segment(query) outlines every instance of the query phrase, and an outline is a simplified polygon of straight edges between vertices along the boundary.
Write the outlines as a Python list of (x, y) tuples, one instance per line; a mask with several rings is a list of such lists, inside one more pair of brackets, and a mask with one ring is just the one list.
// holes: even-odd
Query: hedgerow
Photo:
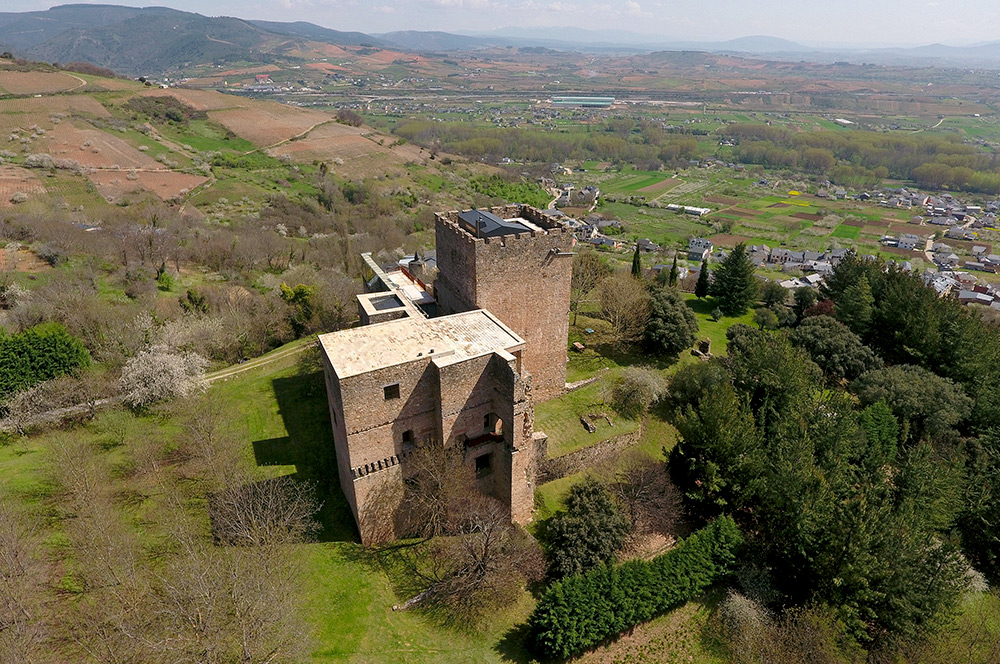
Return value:
[(568, 658), (696, 596), (730, 572), (743, 539), (739, 529), (730, 517), (721, 517), (705, 528), (690, 536), (673, 549), (649, 561), (634, 560), (619, 566), (604, 565), (585, 574), (557, 581), (546, 591), (528, 621), (531, 644), (538, 653), (549, 657)]

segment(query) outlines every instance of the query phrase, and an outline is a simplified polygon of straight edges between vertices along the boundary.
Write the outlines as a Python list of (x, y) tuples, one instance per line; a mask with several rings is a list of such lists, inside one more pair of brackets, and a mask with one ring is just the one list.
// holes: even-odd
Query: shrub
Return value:
[(734, 521), (728, 517), (721, 517), (705, 528), (692, 535), (671, 550), (649, 561), (634, 560), (619, 566), (602, 566), (588, 573), (555, 582), (542, 597), (528, 621), (531, 646), (541, 655), (559, 658), (570, 657), (696, 596), (731, 572), (743, 537)]
[(42, 324), (19, 334), (10, 336), (0, 335), (0, 396), (4, 396), (33, 386), (90, 364), (90, 355), (80, 340), (72, 336), (60, 324)]
[(612, 389), (611, 397), (612, 405), (616, 411), (623, 415), (635, 419), (646, 413), (650, 406), (661, 399), (666, 391), (666, 382), (660, 373), (651, 369), (637, 368), (633, 367), (625, 370)]

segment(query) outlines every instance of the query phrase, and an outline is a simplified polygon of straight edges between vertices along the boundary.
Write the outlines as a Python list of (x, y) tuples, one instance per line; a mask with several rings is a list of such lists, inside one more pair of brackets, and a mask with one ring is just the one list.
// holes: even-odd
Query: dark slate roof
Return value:
[(507, 235), (531, 231), (528, 227), (518, 222), (504, 220), (496, 215), (486, 211), (476, 210), (468, 210), (459, 213), (459, 219), (470, 233), (477, 237), (491, 237)]

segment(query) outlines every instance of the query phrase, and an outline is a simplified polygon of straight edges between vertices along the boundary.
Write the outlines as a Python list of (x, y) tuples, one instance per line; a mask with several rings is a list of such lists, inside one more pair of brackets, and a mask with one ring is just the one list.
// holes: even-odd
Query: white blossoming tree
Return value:
[(119, 383), (125, 404), (135, 409), (141, 409), (158, 402), (178, 397), (183, 397), (205, 388), (204, 372), (208, 362), (198, 354), (174, 350), (162, 345), (157, 345), (149, 348), (128, 361), (123, 369)]

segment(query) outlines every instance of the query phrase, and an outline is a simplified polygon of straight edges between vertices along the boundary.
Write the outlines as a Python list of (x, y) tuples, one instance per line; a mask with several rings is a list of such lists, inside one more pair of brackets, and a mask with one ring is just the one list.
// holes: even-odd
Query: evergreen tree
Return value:
[(798, 318), (802, 318), (805, 311), (809, 309), (816, 304), (818, 298), (816, 291), (811, 288), (796, 288), (793, 294), (794, 303), (793, 308)]
[(710, 284), (708, 270), (704, 262), (703, 262), (700, 269), (698, 278), (695, 287), (695, 295), (701, 300), (709, 294)]
[(559, 512), (550, 519), (545, 529), (546, 548), (551, 570), (556, 576), (568, 576), (582, 573), (600, 565), (614, 562), (616, 551), (622, 547), (630, 530), (629, 520), (615, 502), (606, 488), (597, 479), (589, 478), (572, 487), (564, 502), (566, 509)]
[(870, 286), (866, 275), (861, 274), (857, 280), (845, 289), (835, 305), (835, 317), (849, 327), (852, 331), (860, 336), (864, 336), (871, 324), (874, 302)]
[(647, 347), (653, 353), (672, 356), (690, 347), (694, 344), (698, 330), (697, 318), (692, 310), (675, 290), (668, 288), (660, 288), (654, 292), (650, 302), (650, 317), (646, 327), (645, 336)]
[(719, 307), (726, 316), (738, 316), (744, 314), (747, 310), (757, 299), (760, 289), (760, 284), (755, 275), (755, 268), (747, 253), (745, 243), (739, 243), (722, 262), (715, 272), (714, 279), (709, 291), (716, 299)]
[(641, 264), (640, 248), (637, 242), (636, 244), (632, 262), (631, 272), (632, 276), (636, 278), (640, 278), (642, 269)]
[(679, 272), (677, 262), (677, 257), (675, 253), (673, 260), (672, 266), (669, 275), (668, 282), (668, 286), (673, 287), (677, 286)]

